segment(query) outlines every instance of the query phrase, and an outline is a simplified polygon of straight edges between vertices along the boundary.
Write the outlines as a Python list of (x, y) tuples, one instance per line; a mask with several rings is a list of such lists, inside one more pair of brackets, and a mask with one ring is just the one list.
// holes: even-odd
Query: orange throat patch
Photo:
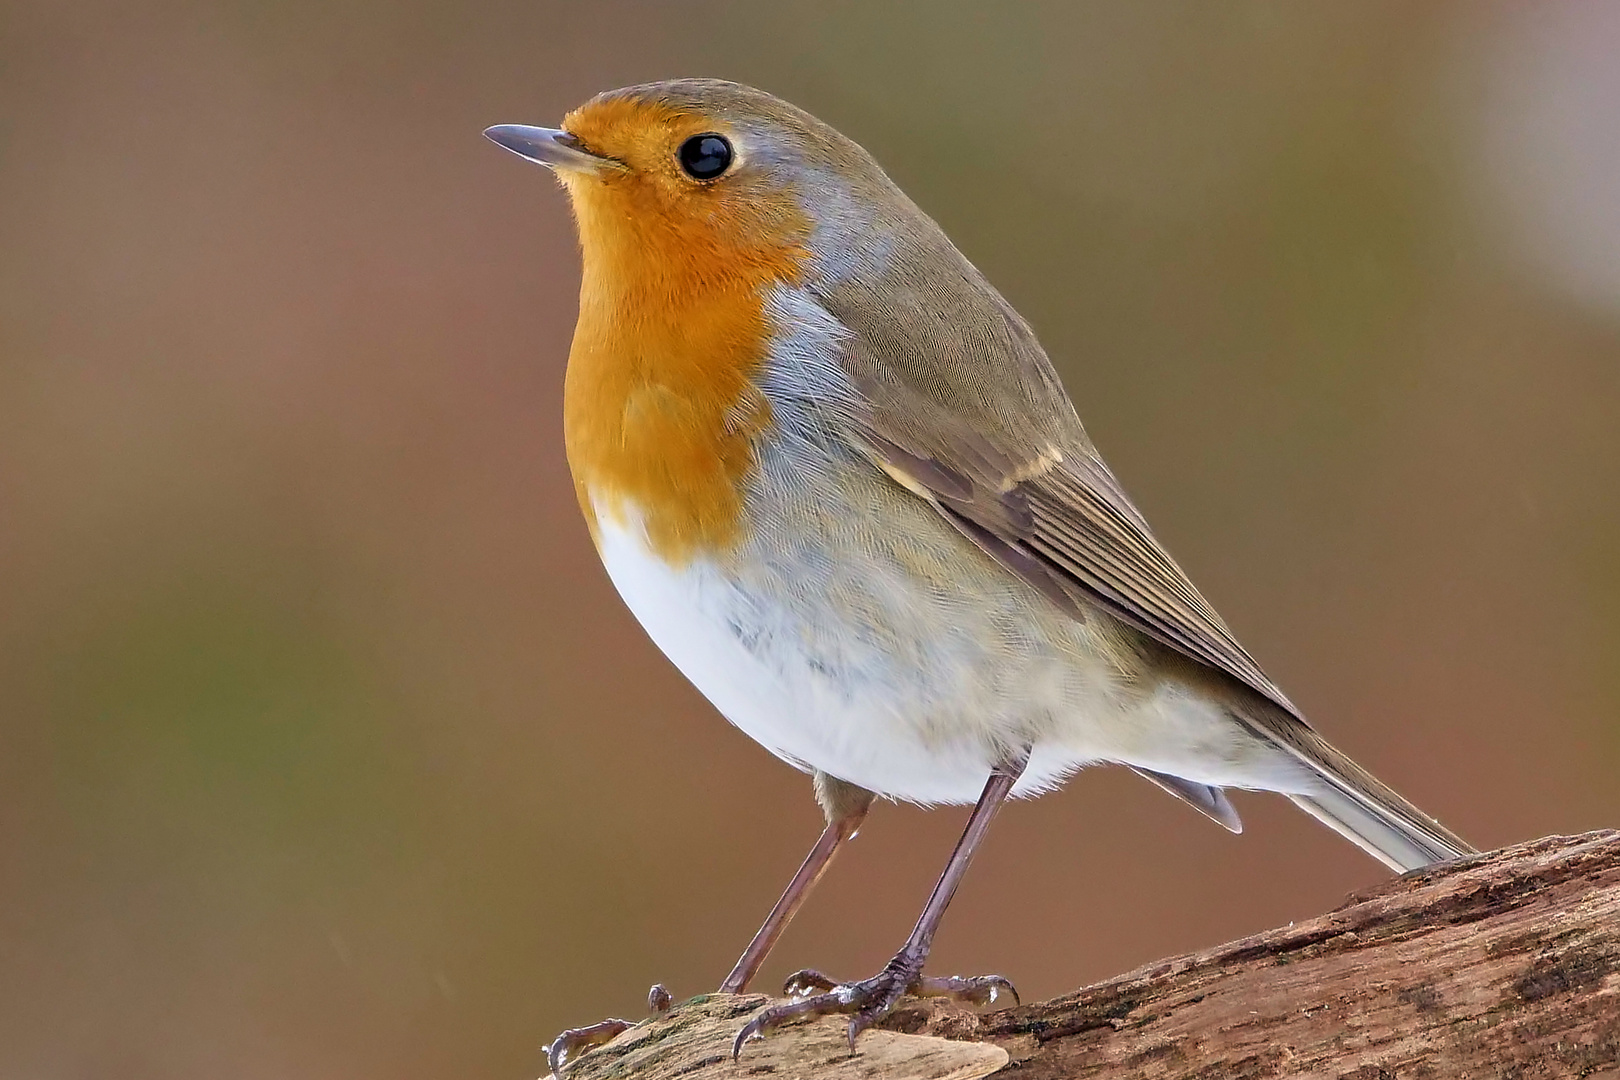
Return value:
[(566, 178), (578, 222), (584, 259), (580, 311), (566, 375), (564, 428), (568, 457), (582, 509), (598, 542), (599, 513), (631, 526), (638, 514), (651, 550), (673, 566), (733, 549), (746, 535), (742, 488), (755, 463), (754, 444), (772, 429), (770, 406), (754, 381), (766, 358), (772, 332), (763, 304), (772, 286), (797, 280), (804, 255), (800, 226), (772, 235), (744, 231), (746, 246), (727, 239), (740, 234), (696, 215), (673, 217), (662, 206), (641, 204), (634, 179)]

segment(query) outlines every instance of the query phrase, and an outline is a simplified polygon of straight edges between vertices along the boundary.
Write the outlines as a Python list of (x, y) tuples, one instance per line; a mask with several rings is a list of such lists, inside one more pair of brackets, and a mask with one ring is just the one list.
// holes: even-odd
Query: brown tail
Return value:
[(1403, 872), (1438, 862), (1478, 853), (1474, 848), (1298, 721), (1290, 722), (1285, 732), (1272, 731), (1272, 725), (1252, 726), (1255, 733), (1284, 748), (1313, 771), (1321, 783), (1321, 789), (1307, 793), (1288, 793), (1288, 797), (1298, 806), (1394, 870)]

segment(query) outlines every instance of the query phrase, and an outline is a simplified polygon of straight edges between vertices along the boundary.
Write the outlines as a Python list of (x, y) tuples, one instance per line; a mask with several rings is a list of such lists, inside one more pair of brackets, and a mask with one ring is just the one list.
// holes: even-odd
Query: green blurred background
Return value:
[[(660, 77), (713, 74), (759, 84), (808, 108), (869, 147), (1041, 332), (1095, 437), (1161, 536), (1273, 675), (1335, 741), (1482, 847), (1620, 822), (1620, 64), (1620, 7), (1598, 3), (1127, 4), (115, 3), (8, 0), (0, 16), (0, 1076), (520, 1078), (543, 1072), (539, 1048), (559, 1027), (638, 1012), (654, 979), (683, 997), (717, 984), (820, 827), (807, 782), (724, 724), (644, 639), (601, 573), (574, 504), (559, 437), (561, 375), (576, 306), (577, 256), (565, 202), (549, 179), (479, 137), (491, 122), (552, 123), (595, 91)], [(1250, 831), (1233, 838), (1132, 776), (1102, 769), (1004, 815), (944, 925), (935, 971), (1000, 971), (1036, 997), (1322, 910), (1385, 875), (1378, 866), (1274, 797), (1238, 797)], [(766, 983), (803, 964), (858, 977), (885, 961), (911, 923), (965, 815), (883, 805), (779, 948)]]

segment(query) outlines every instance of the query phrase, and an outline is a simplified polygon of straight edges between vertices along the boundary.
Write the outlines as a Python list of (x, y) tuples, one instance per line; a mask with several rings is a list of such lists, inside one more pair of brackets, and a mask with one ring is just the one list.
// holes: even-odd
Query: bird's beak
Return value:
[(552, 169), (601, 175), (608, 172), (624, 170), (624, 165), (617, 160), (588, 152), (576, 137), (563, 130), (509, 124), (492, 126), (484, 131), (485, 136), (502, 147), (528, 160)]

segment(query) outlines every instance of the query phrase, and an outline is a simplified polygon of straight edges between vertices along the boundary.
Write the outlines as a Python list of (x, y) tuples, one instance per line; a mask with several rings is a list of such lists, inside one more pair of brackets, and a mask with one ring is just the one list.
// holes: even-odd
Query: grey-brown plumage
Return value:
[[(1260, 738), (1278, 745), (1320, 775), (1328, 789), (1316, 795), (1289, 793), (1295, 803), (1395, 869), (1406, 870), (1476, 850), (1322, 739), (1236, 638), (1155, 537), (1091, 442), (1048, 359), (1028, 325), (919, 209), (900, 196), (900, 212), (884, 225), (893, 236), (888, 276), (853, 276), (817, 293), (827, 310), (853, 332), (841, 354), (863, 406), (841, 419), (872, 460), (1006, 567), (1079, 619), (1099, 609), (1146, 638), (1208, 670), (1207, 686), (1226, 703), (1232, 716)], [(1140, 769), (1136, 770), (1230, 829), (1240, 828), (1235, 811), (1216, 788)], [(1143, 647), (1148, 668), (1161, 650)], [(906, 246), (933, 257), (904, 257)]]
[(1405, 870), (1473, 850), (1319, 737), (1167, 554), (1093, 446), (1031, 328), (861, 148), (799, 109), (754, 89), (705, 79), (614, 90), (574, 112), (563, 131), (504, 125), (488, 132), (501, 145), (561, 172), (580, 217), (586, 272), (568, 391), (570, 460), (606, 571), (651, 638), (728, 719), (778, 756), (811, 773), (828, 826), (722, 987), (741, 991), (876, 796), (975, 805), (962, 836), (904, 946), (875, 977), (848, 984), (803, 971), (789, 986), (810, 996), (765, 1010), (742, 1029), (733, 1048), (797, 1016), (851, 1013), (850, 1040), (908, 992), (990, 1001), (1011, 987), (996, 977), (930, 979), (921, 973), (940, 919), (1001, 804), (1048, 789), (1088, 763), (1122, 763), (1232, 831), (1242, 828), (1223, 788), (1277, 790), (1390, 866)]
[[(1293, 801), (1391, 866), (1402, 870), (1474, 850), (1322, 739), (1237, 639), (1158, 541), (1094, 447), (1032, 329), (927, 216), (897, 187), (865, 150), (807, 113), (762, 91), (717, 80), (677, 80), (615, 91), (603, 98), (632, 98), (693, 115), (734, 136), (740, 159), (729, 196), (763, 204), (785, 194), (805, 208), (813, 227), (806, 241), (811, 269), (800, 286), (804, 299), (837, 326), (827, 340), (786, 349), (773, 379), (809, 381), (791, 394), (815, 419), (821, 438), (831, 438), (937, 511), (941, 519), (1060, 610), (1093, 628), (1089, 647), (1104, 649), (1113, 668), (1143, 687), (1174, 681), (1218, 702), (1237, 727), (1292, 759), (1320, 781), (1311, 791), (1284, 791)], [(1219, 786), (1128, 761), (1137, 771), (1230, 829), (1241, 825)], [(807, 521), (821, 510), (793, 490), (757, 495), (761, 511)], [(820, 348), (837, 373), (793, 371)], [(849, 467), (835, 453), (802, 463), (825, 472)], [(765, 390), (780, 418), (789, 411), (777, 388)]]

